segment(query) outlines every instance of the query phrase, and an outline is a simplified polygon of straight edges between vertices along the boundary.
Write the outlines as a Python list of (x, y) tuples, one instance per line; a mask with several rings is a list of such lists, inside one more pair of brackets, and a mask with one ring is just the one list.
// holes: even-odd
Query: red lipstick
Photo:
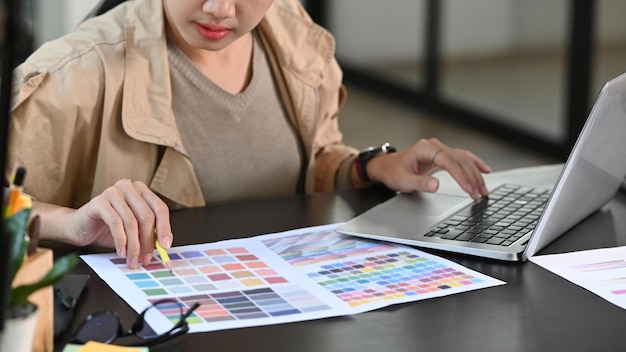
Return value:
[(196, 28), (199, 34), (207, 39), (212, 40), (219, 40), (224, 38), (230, 33), (230, 29), (226, 27), (218, 25), (207, 25), (196, 23)]

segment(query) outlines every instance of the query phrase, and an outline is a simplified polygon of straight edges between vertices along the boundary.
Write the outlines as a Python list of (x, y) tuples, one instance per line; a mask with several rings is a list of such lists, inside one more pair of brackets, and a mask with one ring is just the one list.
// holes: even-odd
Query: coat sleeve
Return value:
[[(282, 68), (291, 98), (293, 102), (296, 119), (296, 125), (302, 136), (310, 158), (307, 173), (306, 192), (326, 192), (335, 190), (341, 187), (351, 186), (349, 179), (350, 162), (359, 151), (344, 144), (338, 122), (340, 111), (347, 98), (347, 93), (342, 81), (342, 72), (334, 56), (335, 40), (328, 31), (314, 24), (299, 0), (277, 0), (274, 4), (298, 18), (299, 21), (291, 20), (271, 26), (274, 32), (284, 40), (277, 41), (276, 45), (283, 53), (282, 59), (289, 68)], [(308, 30), (308, 36), (304, 35), (300, 30)], [(306, 91), (314, 86), (314, 94)], [(298, 73), (292, 76), (290, 70)], [(290, 44), (284, 49), (285, 43)]]
[[(358, 150), (343, 143), (343, 135), (339, 128), (340, 113), (348, 98), (347, 90), (342, 81), (343, 73), (334, 55), (334, 49), (326, 69), (322, 74), (322, 79), (318, 91), (318, 98), (319, 114), (316, 122), (317, 126), (313, 144), (313, 150), (315, 170), (315, 192), (326, 192), (353, 187), (350, 178), (350, 168)], [(301, 9), (301, 14), (306, 18), (310, 18), (300, 2), (298, 2)]]
[(338, 121), (341, 109), (347, 98), (347, 91), (341, 83), (341, 71), (336, 63), (330, 67), (331, 71), (325, 75), (326, 79), (319, 91), (320, 111), (317, 122), (316, 135), (314, 139), (314, 155), (316, 168), (315, 185), (315, 190), (324, 192), (345, 188), (350, 182), (341, 182), (337, 180), (349, 180), (349, 174), (351, 162), (358, 153), (358, 150), (343, 143), (343, 136), (339, 128)]
[(10, 117), (9, 141), (6, 176), (10, 171), (11, 166), (18, 162), (27, 168), (24, 190), (38, 200), (64, 206), (77, 207), (90, 200), (90, 192), (93, 181), (99, 134), (103, 101), (103, 68), (97, 54), (92, 51), (65, 61), (57, 61), (50, 66), (49, 62), (54, 59), (55, 45), (49, 45), (41, 48), (26, 62), (15, 70), (14, 93), (14, 103)]

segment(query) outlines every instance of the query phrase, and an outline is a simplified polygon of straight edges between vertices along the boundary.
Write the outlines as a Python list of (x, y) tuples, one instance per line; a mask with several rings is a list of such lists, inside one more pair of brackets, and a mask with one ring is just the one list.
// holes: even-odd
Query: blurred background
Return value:
[[(388, 0), (384, 1), (366, 0), (302, 0), (312, 17), (334, 34), (337, 42), (337, 57), (344, 70), (345, 82), (349, 90), (349, 100), (339, 120), (346, 143), (361, 148), (388, 141), (403, 149), (421, 138), (435, 137), (452, 146), (469, 149), (485, 159), (495, 170), (564, 161), (579, 132), (603, 83), (626, 71), (626, 2), (618, 0)], [(33, 48), (74, 28), (99, 0), (22, 0), (29, 18), (23, 24), (31, 30)]]

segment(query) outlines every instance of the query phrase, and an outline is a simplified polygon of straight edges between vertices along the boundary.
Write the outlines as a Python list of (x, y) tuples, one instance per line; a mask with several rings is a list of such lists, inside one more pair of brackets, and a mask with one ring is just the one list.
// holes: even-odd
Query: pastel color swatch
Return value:
[(405, 251), (388, 253), (361, 259), (334, 263), (321, 266), (325, 270), (310, 273), (309, 277), (326, 289), (351, 306), (357, 306), (380, 300), (384, 300), (414, 296), (480, 283), (482, 280), (434, 261)]
[(394, 246), (385, 242), (366, 240), (349, 236), (341, 235), (331, 230), (328, 230), (284, 237), (266, 240), (262, 242), (275, 253), (279, 255), (293, 266), (299, 266), (308, 265), (346, 258), (393, 249)]

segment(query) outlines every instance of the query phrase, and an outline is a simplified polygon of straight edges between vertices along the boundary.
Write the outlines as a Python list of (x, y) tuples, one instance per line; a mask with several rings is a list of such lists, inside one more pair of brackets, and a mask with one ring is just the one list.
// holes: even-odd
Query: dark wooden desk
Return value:
[[(154, 351), (427, 351), (623, 351), (626, 345), (626, 311), (532, 263), (514, 264), (440, 253), (435, 253), (478, 271), (505, 281), (506, 285), (439, 298), (398, 305), (354, 316), (259, 327), (189, 334), (155, 347)], [(371, 189), (362, 191), (322, 194), (267, 201), (237, 203), (172, 212), (172, 221), (176, 245), (181, 245), (252, 236), (298, 228), (345, 221), (394, 195), (385, 189)], [(543, 253), (626, 245), (626, 196), (619, 193), (613, 201), (545, 249)], [(74, 330), (88, 313), (104, 309), (114, 309), (128, 325), (136, 316), (135, 312), (82, 262), (73, 272), (91, 274), (86, 290), (79, 301), (70, 330)], [(64, 336), (56, 341), (59, 350), (71, 336)]]

